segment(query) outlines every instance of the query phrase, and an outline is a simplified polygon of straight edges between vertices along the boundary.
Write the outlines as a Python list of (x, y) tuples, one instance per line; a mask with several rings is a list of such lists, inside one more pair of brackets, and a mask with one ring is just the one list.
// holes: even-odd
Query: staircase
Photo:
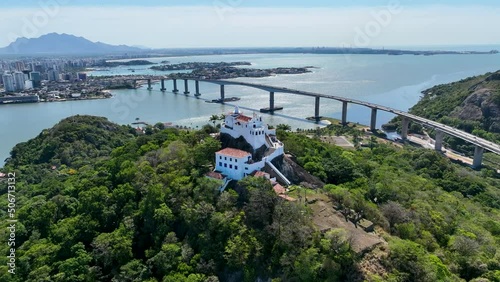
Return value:
[(219, 188), (219, 192), (221, 193), (226, 189), (228, 185), (232, 180), (232, 179), (226, 177), (224, 180), (224, 184)]
[(268, 160), (266, 160), (266, 164), (274, 171), (284, 184), (285, 183), (287, 187), (288, 186), (292, 184), (275, 166)]

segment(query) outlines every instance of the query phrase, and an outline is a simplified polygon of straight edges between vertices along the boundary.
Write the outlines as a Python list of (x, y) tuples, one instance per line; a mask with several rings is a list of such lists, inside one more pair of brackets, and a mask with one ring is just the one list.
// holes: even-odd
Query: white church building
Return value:
[(233, 180), (241, 180), (246, 176), (263, 169), (266, 164), (278, 174), (284, 180), (288, 181), (274, 166), (271, 161), (284, 154), (284, 148), (283, 143), (276, 138), (276, 129), (271, 129), (262, 121), (262, 117), (255, 114), (251, 117), (243, 115), (237, 106), (233, 112), (226, 115), (225, 120), (221, 127), (221, 132), (229, 135), (236, 139), (242, 137), (252, 146), (254, 151), (265, 145), (267, 149), (261, 161), (254, 161), (251, 153), (233, 148), (226, 148), (217, 152), (215, 156), (215, 171), (220, 173), (227, 178)]

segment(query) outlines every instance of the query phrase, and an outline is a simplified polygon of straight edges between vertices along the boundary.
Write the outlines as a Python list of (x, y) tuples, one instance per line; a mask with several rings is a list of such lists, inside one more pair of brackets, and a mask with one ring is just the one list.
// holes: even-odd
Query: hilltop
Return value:
[[(442, 85), (438, 85), (424, 91), (422, 99), (414, 106), (410, 110), (411, 113), (454, 126), (471, 133), (477, 134), (496, 142), (500, 142), (500, 109), (500, 71), (496, 72), (474, 77), (467, 78), (453, 83)], [(488, 137), (487, 133), (491, 133)]]
[[(197, 132), (164, 127), (161, 123), (147, 127), (143, 135), (130, 126), (119, 126), (101, 117), (75, 116), (63, 120), (33, 139), (16, 146), (2, 173), (16, 173), (16, 276), (8, 274), (7, 256), (0, 257), (0, 281), (234, 281), (367, 281), (497, 281), (500, 277), (500, 178), (487, 168), (480, 172), (456, 165), (436, 152), (372, 141), (369, 148), (345, 149), (322, 142), (320, 138), (278, 129), (278, 138), (301, 168), (326, 184), (322, 187), (310, 189), (296, 185), (289, 187), (289, 194), (299, 201), (291, 202), (278, 197), (265, 178), (247, 177), (222, 193), (218, 189), (222, 183), (204, 176), (214, 167), (214, 153), (223, 147), (219, 140), (210, 136), (216, 129), (208, 124)], [(335, 135), (337, 129), (332, 124), (316, 135)], [(7, 189), (0, 189), (0, 205), (7, 206)], [(9, 254), (8, 244), (0, 244), (0, 253)], [(0, 228), (0, 237), (8, 238), (8, 228)], [(6, 187), (7, 179), (0, 176), (1, 186)], [(8, 218), (4, 208), (0, 216)], [(367, 220), (375, 226), (366, 225)]]

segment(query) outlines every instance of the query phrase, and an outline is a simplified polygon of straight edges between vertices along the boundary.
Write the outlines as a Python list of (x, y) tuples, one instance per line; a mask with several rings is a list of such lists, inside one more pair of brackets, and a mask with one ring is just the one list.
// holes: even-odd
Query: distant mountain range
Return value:
[(67, 34), (50, 33), (37, 38), (19, 38), (14, 42), (3, 48), (0, 48), (0, 54), (38, 54), (36, 55), (45, 54), (97, 54), (122, 53), (143, 52), (145, 49), (123, 45), (112, 45), (99, 42), (93, 42), (85, 38)]

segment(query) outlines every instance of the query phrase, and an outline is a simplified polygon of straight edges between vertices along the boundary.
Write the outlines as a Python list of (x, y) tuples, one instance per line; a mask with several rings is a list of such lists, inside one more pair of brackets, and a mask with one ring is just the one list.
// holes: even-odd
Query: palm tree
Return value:
[(219, 120), (219, 116), (214, 114), (214, 115), (211, 116), (209, 120), (211, 122), (213, 122), (215, 128), (215, 124), (217, 120), (218, 121)]
[(289, 131), (291, 130), (291, 126), (287, 124), (278, 124), (276, 128), (277, 128), (277, 130)]

